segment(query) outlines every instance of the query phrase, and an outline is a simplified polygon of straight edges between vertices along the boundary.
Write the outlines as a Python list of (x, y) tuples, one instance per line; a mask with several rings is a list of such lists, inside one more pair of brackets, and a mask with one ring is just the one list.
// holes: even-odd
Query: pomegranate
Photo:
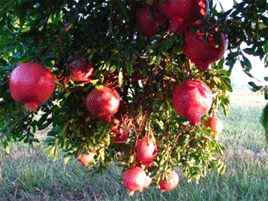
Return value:
[(180, 34), (181, 34), (186, 31), (187, 28), (192, 25), (198, 22), (201, 16), (205, 17), (208, 12), (208, 10), (209, 4), (207, 0), (167, 0), (164, 6), (165, 14), (170, 20), (170, 31)]
[(213, 98), (212, 97), (212, 93), (211, 89), (202, 81), (200, 80), (184, 80), (186, 81), (182, 81), (179, 85), (175, 87), (175, 89), (173, 93), (173, 105), (177, 113), (182, 116), (188, 118), (190, 124), (195, 125), (195, 126), (200, 124), (201, 118), (203, 115), (207, 114), (211, 106)]
[(9, 87), (12, 98), (17, 102), (22, 103), (25, 107), (27, 112), (32, 113), (36, 112), (38, 106), (45, 102), (49, 99), (53, 92), (55, 87), (55, 83), (54, 78), (50, 70), (46, 68), (42, 65), (38, 63), (32, 62), (27, 62), (20, 65), (14, 69), (11, 73), (9, 81)]
[[(222, 58), (228, 45), (228, 41), (225, 35), (221, 32), (220, 31), (221, 37), (221, 43), (217, 46), (215, 46), (215, 44), (213, 40), (213, 35), (210, 35), (208, 43), (205, 43), (203, 40), (205, 33), (196, 33), (189, 31), (188, 30), (185, 34), (185, 39), (184, 43), (182, 47), (185, 54), (192, 62), (194, 62), (197, 67), (200, 71), (206, 71), (209, 67), (210, 63), (216, 62), (217, 61)], [(220, 29), (216, 29), (217, 32)]]
[(122, 101), (120, 101), (120, 106), (118, 112), (115, 113), (113, 121), (114, 125), (111, 131), (113, 133), (114, 133), (113, 139), (113, 143), (118, 144), (120, 144), (125, 143), (129, 136), (130, 128), (132, 123), (132, 119), (129, 119), (127, 112), (128, 109), (126, 103), (125, 103)]
[(124, 129), (124, 128), (123, 124), (117, 124), (119, 125), (115, 125), (112, 129), (111, 132), (114, 133), (113, 140), (112, 140), (114, 144), (122, 144), (126, 142), (129, 136), (129, 131)]
[(120, 97), (118, 93), (115, 89), (103, 86), (102, 89), (94, 89), (87, 95), (86, 100), (86, 106), (88, 111), (94, 116), (96, 116), (101, 118), (106, 122), (112, 121), (111, 120), (111, 116), (116, 113), (119, 107), (120, 103)]
[(162, 3), (158, 2), (154, 2), (152, 6), (148, 6), (148, 5), (138, 10), (137, 15), (137, 27), (138, 31), (141, 36), (149, 38), (158, 33), (161, 31), (165, 30), (167, 27), (168, 26), (166, 22), (164, 22), (164, 7)]
[(133, 196), (135, 191), (139, 191), (142, 192), (144, 188), (147, 188), (150, 184), (152, 179), (148, 176), (146, 174), (142, 168), (136, 166), (136, 167), (128, 169), (128, 170), (124, 172), (123, 177), (123, 181), (124, 185), (128, 188), (128, 194), (131, 196)]
[(156, 156), (157, 154), (157, 147), (156, 143), (149, 139), (145, 137), (142, 139), (138, 140), (138, 141), (135, 148), (136, 152), (136, 157), (137, 161), (142, 162), (148, 167), (150, 167), (153, 165), (152, 162)]
[(221, 120), (216, 117), (209, 117), (204, 123), (205, 127), (207, 127), (211, 128), (211, 130), (214, 134), (215, 135), (216, 135), (222, 132), (223, 128), (223, 124)]
[(81, 58), (77, 60), (75, 60), (67, 66), (67, 70), (68, 68), (70, 72), (70, 77), (73, 81), (78, 82), (89, 83), (93, 76), (94, 70), (92, 63), (88, 63), (86, 62)]
[(175, 189), (177, 186), (179, 182), (179, 178), (178, 174), (174, 171), (173, 171), (167, 175), (168, 179), (167, 178), (167, 182), (163, 179), (162, 178), (159, 182), (160, 187), (160, 191), (163, 192), (167, 190), (169, 191)]
[(95, 153), (93, 152), (89, 152), (91, 153), (83, 153), (82, 156), (79, 157), (78, 153), (76, 156), (77, 160), (83, 164), (83, 166), (88, 167), (90, 162), (91, 162), (95, 159), (94, 158)]

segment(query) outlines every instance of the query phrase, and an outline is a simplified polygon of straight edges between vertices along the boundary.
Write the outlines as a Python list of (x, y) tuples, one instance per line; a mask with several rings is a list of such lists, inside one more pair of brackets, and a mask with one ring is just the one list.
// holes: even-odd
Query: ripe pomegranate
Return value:
[(164, 7), (162, 3), (158, 2), (154, 2), (152, 6), (148, 6), (148, 5), (138, 10), (137, 15), (137, 28), (140, 35), (145, 37), (149, 38), (163, 30), (165, 30), (167, 27), (168, 26), (166, 22), (164, 22)]
[(126, 142), (129, 136), (129, 131), (124, 129), (124, 128), (123, 124), (117, 124), (119, 125), (115, 125), (112, 129), (111, 132), (114, 133), (113, 139), (112, 140), (114, 144), (122, 144)]
[(11, 73), (9, 81), (9, 86), (10, 92), (12, 97), (15, 101), (25, 105), (26, 111), (30, 113), (34, 113), (37, 110), (38, 106), (45, 102), (49, 99), (53, 92), (55, 87), (55, 83), (54, 78), (50, 70), (46, 68), (42, 65), (38, 63), (32, 62), (27, 62), (20, 65), (14, 69)]
[(73, 81), (78, 82), (89, 83), (93, 76), (94, 70), (92, 63), (90, 63), (86, 62), (81, 58), (77, 60), (75, 60), (67, 66), (67, 70), (68, 69), (70, 73), (70, 77)]
[[(208, 43), (205, 43), (203, 40), (205, 33), (196, 33), (189, 31), (188, 30), (185, 34), (185, 40), (182, 46), (184, 52), (187, 57), (193, 62), (194, 62), (197, 67), (200, 71), (206, 71), (209, 67), (210, 63), (216, 62), (217, 61), (222, 58), (228, 45), (228, 41), (226, 36), (221, 32), (220, 31), (221, 37), (221, 43), (216, 47), (214, 42), (213, 39), (213, 35), (210, 35)], [(217, 32), (220, 29), (216, 29)]]
[(199, 21), (200, 17), (205, 16), (208, 12), (209, 4), (207, 0), (167, 0), (164, 6), (165, 14), (170, 20), (170, 31), (174, 32), (175, 33), (181, 34), (186, 31), (187, 28), (192, 25)]
[(86, 107), (89, 112), (93, 115), (101, 118), (106, 122), (112, 121), (111, 120), (111, 116), (116, 113), (119, 107), (120, 103), (120, 97), (118, 93), (115, 89), (103, 86), (102, 89), (94, 89), (87, 95), (86, 100)]
[(152, 141), (152, 140), (145, 137), (142, 139), (138, 140), (138, 141), (135, 148), (136, 152), (136, 157), (137, 161), (142, 162), (148, 167), (150, 167), (153, 165), (152, 162), (156, 156), (157, 154), (157, 147), (156, 143)]
[(128, 169), (128, 170), (124, 172), (123, 177), (123, 181), (124, 185), (128, 188), (128, 194), (131, 196), (133, 196), (135, 191), (139, 191), (142, 192), (144, 188), (147, 188), (150, 184), (152, 179), (148, 176), (146, 174), (142, 168), (137, 166), (136, 167)]
[(168, 179), (167, 182), (163, 179), (162, 178), (159, 182), (160, 187), (160, 191), (163, 192), (167, 190), (169, 191), (175, 189), (177, 186), (179, 182), (179, 178), (178, 174), (174, 171), (173, 171), (167, 175)]
[(88, 153), (83, 153), (81, 157), (80, 158), (78, 153), (76, 156), (77, 160), (83, 164), (83, 166), (88, 167), (90, 162), (92, 162), (94, 159), (95, 152), (92, 152)]
[(211, 130), (214, 134), (215, 135), (216, 135), (222, 132), (223, 128), (223, 124), (221, 120), (216, 117), (209, 117), (204, 123), (205, 127), (211, 128)]
[(175, 87), (175, 89), (173, 93), (173, 105), (177, 113), (182, 116), (188, 118), (190, 124), (195, 125), (195, 126), (200, 124), (201, 118), (203, 115), (207, 114), (211, 106), (213, 98), (212, 97), (212, 93), (211, 89), (202, 81), (200, 80), (184, 80), (186, 81), (182, 81), (179, 85)]

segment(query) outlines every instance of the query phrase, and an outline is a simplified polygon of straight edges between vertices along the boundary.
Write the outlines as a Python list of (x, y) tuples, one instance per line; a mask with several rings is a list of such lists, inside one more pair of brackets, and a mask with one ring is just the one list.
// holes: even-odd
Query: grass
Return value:
[(220, 141), (226, 145), (225, 160), (227, 164), (227, 169), (225, 174), (221, 175), (216, 172), (211, 172), (197, 184), (193, 182), (188, 183), (186, 178), (181, 174), (179, 186), (173, 191), (161, 193), (153, 187), (149, 189), (145, 189), (143, 193), (135, 193), (134, 197), (128, 197), (125, 187), (117, 180), (122, 173), (120, 169), (111, 164), (110, 169), (103, 175), (96, 175), (93, 179), (86, 169), (73, 158), (65, 165), (61, 156), (54, 162), (52, 158), (47, 158), (46, 153), (42, 152), (43, 144), (31, 146), (20, 144), (12, 144), (11, 149), (11, 154), (6, 155), (1, 147), (0, 150), (0, 201), (7, 200), (105, 200), (113, 201), (118, 200), (161, 200), (165, 201), (180, 200), (226, 200), (230, 201), (235, 200), (268, 200), (268, 149), (265, 145), (264, 131), (259, 122), (263, 107), (265, 103), (263, 96), (254, 94), (246, 90), (236, 90), (231, 96), (232, 103), (228, 117), (221, 115), (218, 116), (223, 120), (225, 127), (220, 139)]

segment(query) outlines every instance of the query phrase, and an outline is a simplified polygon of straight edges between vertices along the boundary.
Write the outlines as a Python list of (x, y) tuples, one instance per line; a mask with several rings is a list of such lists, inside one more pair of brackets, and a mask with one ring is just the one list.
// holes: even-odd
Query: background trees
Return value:
[[(251, 77), (250, 71), (253, 67), (247, 58), (246, 53), (264, 59), (266, 67), (268, 59), (268, 46), (267, 33), (268, 29), (267, 4), (265, 0), (237, 2), (232, 9), (225, 12), (215, 10), (215, 4), (220, 2), (209, 1), (207, 15), (199, 18), (190, 26), (180, 26), (170, 30), (171, 20), (166, 15), (162, 16), (158, 5), (158, 14), (152, 13), (153, 27), (157, 25), (156, 29), (148, 36), (138, 32), (137, 21), (138, 13), (146, 6), (153, 10), (153, 2), (166, 3), (166, 1), (137, 1), (133, 0), (115, 1), (111, 0), (95, 1), (52, 1), (48, 0), (40, 1), (8, 1), (2, 0), (0, 4), (0, 48), (1, 110), (0, 125), (2, 142), (7, 152), (9, 141), (22, 141), (26, 143), (38, 142), (34, 134), (37, 130), (41, 130), (51, 126), (46, 139), (48, 153), (56, 158), (59, 150), (65, 152), (66, 160), (75, 155), (79, 158), (84, 152), (95, 153), (94, 159), (90, 165), (92, 171), (102, 172), (110, 161), (114, 161), (125, 169), (135, 166), (139, 163), (136, 159), (135, 145), (139, 139), (146, 138), (153, 140), (157, 146), (157, 155), (153, 161), (153, 165), (144, 169), (156, 183), (171, 169), (178, 166), (183, 167), (185, 175), (191, 180), (199, 180), (201, 176), (205, 176), (207, 170), (218, 170), (224, 174), (225, 166), (221, 160), (224, 149), (210, 129), (202, 124), (208, 117), (217, 115), (221, 108), (227, 116), (229, 101), (227, 91), (232, 91), (229, 77), (235, 62), (240, 62), (243, 69)], [(24, 108), (12, 99), (9, 88), (9, 79), (11, 71), (20, 64), (29, 61), (38, 62), (50, 69), (56, 81), (56, 88), (50, 99), (39, 107), (37, 113), (32, 114), (26, 113)], [(210, 111), (202, 118), (200, 126), (190, 125), (187, 119), (178, 115), (173, 108), (172, 99), (173, 90), (182, 80), (199, 79), (205, 82), (213, 92), (213, 102)], [(223, 41), (220, 32), (228, 36), (227, 57), (212, 64), (208, 71), (200, 71), (184, 54), (185, 31), (189, 29), (193, 32), (204, 32), (203, 40), (207, 43), (212, 38), (216, 47)], [(88, 112), (85, 102), (87, 95), (95, 88), (100, 89), (102, 85), (116, 89), (120, 96), (120, 108), (108, 123)], [(72, 73), (72, 62), (74, 67), (93, 66), (94, 72), (90, 82), (75, 80)], [(261, 86), (251, 83), (254, 91), (262, 90), (267, 100), (267, 86)], [(267, 118), (268, 114), (266, 106), (262, 122), (267, 131), (268, 123)], [(249, 46), (244, 49), (240, 48), (243, 41)], [(227, 71), (222, 68), (224, 64), (230, 67)]]

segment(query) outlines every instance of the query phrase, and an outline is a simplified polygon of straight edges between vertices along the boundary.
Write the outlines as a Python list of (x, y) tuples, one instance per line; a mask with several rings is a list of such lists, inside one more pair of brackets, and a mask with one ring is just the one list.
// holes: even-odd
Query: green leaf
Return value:
[(248, 59), (242, 54), (243, 61), (241, 61), (241, 64), (243, 68), (247, 71), (250, 71), (252, 68), (251, 62), (248, 60), (250, 59)]
[(265, 68), (267, 68), (268, 66), (268, 55), (266, 55), (264, 61)]
[(9, 144), (7, 140), (6, 139), (2, 139), (2, 143), (4, 147), (5, 152), (9, 154), (10, 153)]
[(267, 39), (264, 45), (264, 49), (265, 53), (268, 53), (268, 41)]
[(243, 49), (244, 52), (248, 54), (252, 54), (251, 55), (255, 53), (255, 48), (247, 48)]
[(221, 32), (217, 31), (219, 32), (215, 32), (213, 35), (213, 40), (215, 44), (215, 47), (218, 47), (220, 44), (222, 39), (221, 36)]
[(123, 2), (124, 1), (117, 1), (119, 6), (119, 7), (123, 13), (123, 16), (128, 22), (129, 18), (129, 17), (127, 13), (127, 8)]
[(264, 96), (265, 94), (265, 99), (268, 100), (268, 88), (266, 90), (265, 88)]
[(64, 157), (64, 164), (67, 164), (70, 158), (70, 156), (66, 156), (68, 157)]
[(264, 107), (263, 112), (263, 113), (261, 117), (261, 123), (264, 128), (266, 137), (266, 142), (268, 146), (268, 104)]
[(121, 69), (118, 75), (118, 79), (119, 87), (121, 87), (123, 83), (123, 74)]

